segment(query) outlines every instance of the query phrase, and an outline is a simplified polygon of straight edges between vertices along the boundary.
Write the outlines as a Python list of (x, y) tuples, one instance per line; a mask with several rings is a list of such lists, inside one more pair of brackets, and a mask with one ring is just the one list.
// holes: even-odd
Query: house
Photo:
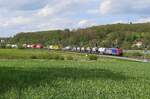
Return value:
[(143, 42), (141, 41), (136, 41), (133, 45), (132, 47), (138, 47), (139, 48), (143, 46)]

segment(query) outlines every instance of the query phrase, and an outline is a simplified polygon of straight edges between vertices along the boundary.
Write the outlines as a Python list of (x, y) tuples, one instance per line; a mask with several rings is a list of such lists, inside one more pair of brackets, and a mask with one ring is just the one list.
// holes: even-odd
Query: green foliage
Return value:
[(60, 59), (60, 55), (56, 54), (51, 54), (52, 59), (59, 60)]
[(65, 60), (64, 56), (60, 56), (59, 59), (61, 60)]
[(143, 56), (143, 54), (138, 52), (134, 53), (133, 52), (133, 56)]
[(18, 44), (18, 49), (25, 49), (22, 44)]
[(48, 54), (39, 54), (31, 55), (30, 58), (33, 59), (44, 59), (57, 60), (64, 60), (64, 57), (61, 55), (53, 53), (52, 54), (46, 53)]
[(65, 58), (68, 60), (73, 60), (74, 58), (70, 55)]
[(88, 55), (88, 59), (91, 60), (97, 60), (98, 58), (98, 56), (96, 55)]
[(38, 57), (34, 55), (31, 55), (30, 58), (33, 59), (38, 59)]
[(72, 57), (70, 58), (70, 56), (73, 55), (73, 59), (81, 60), (80, 59), (82, 56), (83, 58), (83, 55), (79, 53), (75, 54), (70, 52), (71, 53), (60, 51), (51, 51), (39, 49), (0, 49), (0, 59), (42, 59), (57, 60), (63, 60), (67, 59), (67, 56), (69, 56), (69, 57), (72, 61)]
[(120, 47), (128, 49), (137, 49), (130, 47), (137, 41), (143, 41), (144, 45), (146, 45), (150, 46), (150, 23), (145, 23), (141, 24), (121, 24), (105, 25), (90, 27), (91, 28), (72, 30), (72, 31), (68, 29), (63, 30), (49, 31), (32, 32), (26, 33), (20, 33), (15, 36), (9, 40), (7, 40), (11, 43), (18, 43), (18, 42), (22, 44), (26, 43), (30, 44), (39, 43), (45, 45), (45, 46), (51, 44), (57, 44), (65, 46), (71, 45), (76, 46), (84, 46), (82, 45), (91, 46), (95, 46), (96, 42), (98, 45), (98, 46), (107, 47)]
[(132, 42), (130, 42), (124, 41), (122, 45), (122, 49), (131, 49), (132, 47)]
[(0, 48), (6, 48), (6, 44), (4, 43), (0, 43)]

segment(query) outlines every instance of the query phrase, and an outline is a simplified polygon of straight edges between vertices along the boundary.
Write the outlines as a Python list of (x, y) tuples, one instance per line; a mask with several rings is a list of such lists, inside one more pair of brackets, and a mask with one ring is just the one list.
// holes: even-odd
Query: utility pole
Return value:
[(145, 44), (144, 55), (144, 62), (148, 62), (147, 57), (146, 58), (147, 54), (147, 46)]

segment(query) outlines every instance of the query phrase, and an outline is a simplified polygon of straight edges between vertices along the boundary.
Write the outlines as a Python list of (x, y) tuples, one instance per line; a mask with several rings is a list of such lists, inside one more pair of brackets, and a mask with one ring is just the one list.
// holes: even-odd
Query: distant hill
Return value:
[(31, 32), (25, 33), (19, 33), (16, 35), (11, 39), (11, 43), (19, 43), (21, 44), (26, 43), (30, 44), (39, 43), (46, 45), (51, 44), (60, 44), (66, 46), (66, 45), (81, 46), (93, 46), (112, 47), (119, 47), (127, 49), (136, 49), (138, 48), (131, 46), (135, 43), (141, 41), (139, 42), (143, 42), (143, 46), (140, 47), (140, 49), (144, 48), (144, 46), (150, 46), (150, 23), (141, 23), (139, 24), (113, 24), (107, 25), (95, 26), (83, 29), (79, 29), (70, 31), (69, 29), (62, 30), (48, 31)]

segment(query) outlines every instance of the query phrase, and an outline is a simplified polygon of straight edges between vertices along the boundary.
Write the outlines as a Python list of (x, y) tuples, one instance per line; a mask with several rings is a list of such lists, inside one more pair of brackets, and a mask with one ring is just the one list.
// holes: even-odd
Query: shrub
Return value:
[(6, 45), (4, 44), (0, 44), (0, 48), (4, 49), (5, 47), (6, 49)]
[(73, 60), (73, 57), (71, 56), (67, 56), (66, 59), (69, 60)]
[(98, 56), (96, 55), (88, 55), (89, 60), (97, 60), (98, 58)]
[(58, 54), (48, 54), (44, 57), (48, 57), (46, 58), (49, 59), (60, 60), (64, 60), (64, 57)]
[(61, 57), (57, 54), (52, 54), (52, 59), (59, 60), (60, 58)]
[(65, 58), (62, 56), (60, 56), (60, 60), (64, 60)]
[(11, 45), (6, 45), (7, 50), (8, 49), (11, 49)]
[(46, 53), (47, 54), (40, 54), (37, 56), (41, 59), (51, 59), (51, 55)]
[(31, 59), (38, 59), (38, 57), (34, 55), (30, 56)]

